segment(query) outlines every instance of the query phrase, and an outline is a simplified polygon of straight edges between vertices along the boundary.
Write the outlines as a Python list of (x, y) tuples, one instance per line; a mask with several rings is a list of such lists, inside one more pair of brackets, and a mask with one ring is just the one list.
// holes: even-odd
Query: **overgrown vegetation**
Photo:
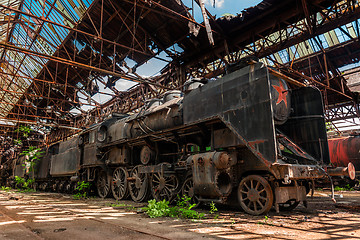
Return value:
[(92, 183), (88, 182), (82, 181), (77, 183), (79, 185), (74, 189), (78, 192), (72, 196), (74, 197), (72, 198), (77, 199), (84, 199), (88, 198), (89, 188), (90, 190), (91, 184)]
[(24, 138), (28, 138), (31, 131), (30, 127), (24, 125), (20, 125), (22, 126), (18, 126), (20, 127), (14, 131), (17, 132), (19, 132)]
[(215, 213), (218, 211), (217, 207), (216, 207), (214, 202), (211, 202), (210, 205), (210, 209), (209, 213), (211, 214), (215, 214), (214, 219), (217, 219), (219, 216), (219, 214)]
[(142, 209), (144, 209), (145, 210), (149, 217), (153, 218), (160, 217), (174, 217), (190, 219), (199, 219), (204, 217), (204, 213), (200, 213), (192, 209), (197, 205), (195, 204), (191, 204), (190, 202), (191, 198), (186, 196), (182, 196), (182, 197), (178, 199), (177, 204), (176, 206), (172, 207), (169, 206), (169, 201), (163, 200), (158, 202), (154, 199), (148, 201), (148, 206)]
[(12, 189), (9, 187), (1, 186), (1, 190), (4, 191), (9, 191)]
[(325, 123), (326, 125), (326, 130), (327, 132), (331, 132), (334, 131), (334, 127), (332, 123), (331, 122), (327, 122)]
[(22, 144), (22, 140), (18, 139), (14, 139), (14, 145), (19, 146), (23, 145)]
[(348, 184), (343, 187), (335, 186), (334, 190), (337, 191), (354, 191), (355, 189)]
[(34, 167), (41, 159), (44, 153), (44, 151), (40, 151), (42, 150), (33, 146), (29, 146), (28, 149), (24, 150), (20, 155), (26, 156), (25, 157), (25, 164), (22, 166), (28, 167), (28, 171), (31, 172), (35, 171), (34, 170)]
[(17, 176), (15, 176), (15, 188), (23, 191), (33, 191), (32, 186), (32, 184), (36, 181), (33, 179), (27, 179)]
[(257, 224), (273, 226), (273, 224), (269, 221), (269, 217), (265, 215), (264, 218), (264, 220), (262, 221), (257, 222)]
[(116, 208), (124, 208), (128, 210), (134, 210), (137, 208), (129, 204), (122, 203), (116, 202), (117, 203), (113, 203), (107, 204), (108, 206)]
[[(35, 182), (34, 177), (34, 168), (40, 160), (45, 152), (40, 150), (40, 148), (33, 146), (28, 146), (27, 149), (23, 150), (19, 155), (24, 156), (24, 161), (23, 166), (25, 169), (27, 175), (33, 179), (27, 179), (27, 180), (15, 177), (15, 182), (24, 189), (30, 189), (30, 185)], [(21, 125), (14, 131), (20, 133), (21, 137), (25, 138), (25, 141), (29, 142), (29, 135), (31, 131), (32, 131), (30, 127), (23, 125)], [(14, 139), (14, 144), (18, 146), (19, 147), (24, 147), (23, 144), (24, 146), (23, 140), (19, 139)]]
[(144, 209), (148, 215), (152, 218), (170, 216), (172, 216), (171, 211), (171, 209), (168, 204), (170, 203), (164, 199), (165, 200), (159, 201), (158, 202), (154, 199), (148, 201), (148, 206), (144, 208)]

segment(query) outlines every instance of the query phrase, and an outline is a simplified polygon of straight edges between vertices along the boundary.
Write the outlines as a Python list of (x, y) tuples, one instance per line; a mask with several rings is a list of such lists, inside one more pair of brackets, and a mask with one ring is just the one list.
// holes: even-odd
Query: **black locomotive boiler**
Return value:
[(252, 63), (242, 67), (238, 65), (230, 67), (226, 75), (216, 80), (203, 84), (196, 80), (188, 83), (186, 92), (174, 91), (167, 92), (162, 99), (152, 99), (138, 113), (131, 115), (114, 113), (109, 119), (86, 130), (66, 141), (57, 143), (48, 148), (35, 173), (39, 188), (44, 190), (49, 188), (59, 191), (71, 190), (77, 181), (94, 181), (99, 195), (106, 198), (111, 192), (116, 199), (123, 199), (129, 196), (135, 201), (145, 201), (150, 195), (157, 200), (165, 199), (172, 200), (178, 193), (192, 197), (194, 202), (212, 202), (227, 203), (234, 195), (243, 210), (254, 215), (267, 213), (274, 205), (276, 210), (294, 208), (302, 201), (306, 204), (306, 196), (309, 190), (309, 182), (329, 175), (323, 167), (330, 162), (321, 94), (319, 90), (313, 87), (289, 88), (286, 78), (278, 74), (262, 63)]

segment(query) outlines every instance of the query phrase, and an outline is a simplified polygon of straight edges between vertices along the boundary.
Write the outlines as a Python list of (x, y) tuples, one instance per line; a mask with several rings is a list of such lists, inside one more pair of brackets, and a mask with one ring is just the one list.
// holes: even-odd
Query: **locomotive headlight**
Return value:
[(107, 136), (107, 127), (103, 125), (104, 126), (100, 126), (100, 128), (98, 130), (97, 138), (99, 142), (104, 142), (106, 140)]

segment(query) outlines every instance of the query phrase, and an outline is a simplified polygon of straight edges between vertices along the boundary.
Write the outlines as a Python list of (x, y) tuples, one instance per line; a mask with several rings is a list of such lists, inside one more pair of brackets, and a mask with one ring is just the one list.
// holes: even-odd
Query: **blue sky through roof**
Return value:
[[(44, 23), (39, 19), (22, 14), (20, 17), (25, 24), (15, 23), (13, 31), (10, 40), (15, 46), (48, 55), (53, 55), (58, 47), (69, 34), (69, 30), (49, 23)], [(43, 17), (53, 22), (73, 27), (73, 23), (79, 22), (79, 20), (93, 1), (94, 0), (52, 0), (48, 1), (42, 0), (23, 0), (22, 11), (38, 17)], [(45, 58), (34, 56), (28, 56), (22, 52), (12, 51), (6, 51), (5, 58), (16, 72), (13, 73), (25, 77), (8, 77), (8, 85), (9, 89), (14, 91), (18, 94), (13, 94), (3, 93), (6, 97), (7, 101), (16, 102), (20, 97), (22, 92), (24, 92), (31, 83), (29, 78), (35, 78), (39, 73), (47, 62)], [(10, 105), (6, 107), (10, 111), (13, 105)], [(9, 10), (9, 15), (15, 15)], [(10, 0), (8, 5), (11, 5)]]
[[(26, 28), (18, 23), (14, 30), (12, 41), (19, 46), (24, 48), (28, 48), (33, 51), (52, 55), (68, 34), (69, 30), (49, 24), (44, 24), (37, 39), (34, 44), (30, 45), (31, 40), (39, 29), (41, 21), (24, 15), (22, 15), (22, 20), (28, 23)], [(86, 9), (90, 6), (92, 0), (54, 0), (49, 1), (39, 0), (24, 0), (23, 11), (28, 12), (37, 16), (44, 16), (51, 21), (73, 27), (72, 22), (77, 22)], [(245, 1), (233, 0), (204, 0), (207, 8), (210, 13), (218, 18), (226, 14), (236, 15), (245, 9), (257, 5), (262, 0), (249, 0)], [(345, 32), (358, 38), (355, 28), (355, 22), (349, 24), (342, 26), (342, 31), (339, 29), (332, 30), (333, 34), (323, 34), (315, 38), (322, 44), (323, 48), (328, 48), (338, 43), (342, 43), (351, 39)], [(296, 45), (274, 54), (283, 64), (291, 60), (294, 54), (296, 59), (302, 57), (310, 52), (318, 52), (320, 49), (312, 38), (306, 41), (309, 50), (303, 49)], [(25, 57), (24, 62), (21, 67), (19, 74), (23, 74), (32, 77), (36, 77), (48, 60), (36, 57)], [(157, 59), (152, 59), (137, 69), (137, 73), (145, 77), (155, 76), (168, 63)], [(182, 0), (188, 8), (195, 7), (189, 12), (194, 14), (195, 21), (203, 22), (202, 14), (198, 5), (192, 0)], [(24, 56), (21, 52), (14, 55), (8, 55), (10, 62), (11, 60), (16, 68), (19, 65)], [(116, 87), (120, 90), (125, 90), (135, 84), (127, 81), (118, 81)], [(170, 60), (163, 51), (159, 55), (162, 59)], [(79, 43), (75, 41), (75, 45), (80, 49), (84, 47)], [(132, 67), (135, 63), (128, 60), (128, 65)], [(50, 7), (54, 2), (56, 9)], [(103, 99), (97, 99), (103, 102), (106, 97), (102, 96)], [(175, 49), (181, 52), (181, 49), (175, 47)], [(271, 60), (267, 63), (271, 64)], [(101, 86), (99, 90), (103, 90)]]
[[(205, 5), (208, 11), (217, 18), (221, 17), (225, 14), (231, 14), (236, 15), (246, 8), (254, 6), (261, 2), (261, 0), (248, 0), (244, 1), (234, 0), (215, 0), (215, 6), (214, 4), (214, 0), (205, 0)], [(141, 75), (145, 77), (150, 77), (159, 74), (161, 69), (166, 66), (167, 62), (154, 58), (137, 68), (136, 72)], [(127, 90), (129, 88), (137, 84), (133, 82), (120, 80), (116, 84), (116, 88), (121, 91)], [(203, 18), (200, 9), (194, 0), (194, 17), (197, 22), (203, 22)], [(105, 95), (97, 94), (92, 97), (97, 101), (103, 103), (110, 99), (111, 97)], [(173, 60), (168, 57), (166, 53), (163, 50), (158, 56), (169, 61)], [(192, 8), (192, 0), (183, 0), (183, 3), (188, 7)], [(127, 59), (127, 64), (131, 67), (136, 64), (131, 59)], [(105, 92), (110, 92), (110, 91), (99, 84), (100, 91)], [(180, 52), (183, 50), (175, 45), (175, 50)], [(173, 45), (171, 48), (173, 49)], [(192, 13), (192, 11), (189, 12)]]
[[(17, 24), (15, 26), (11, 41), (15, 44), (23, 48), (29, 49), (33, 51), (50, 55), (54, 54), (55, 50), (63, 41), (67, 37), (69, 30), (50, 24), (44, 23), (43, 27), (40, 30), (40, 25), (42, 21), (25, 15), (21, 15), (22, 20), (27, 23), (27, 25)], [(69, 1), (65, 0), (47, 1), (24, 0), (23, 11), (39, 17), (44, 16), (49, 20), (57, 23), (72, 26), (72, 22), (76, 22), (80, 19), (86, 8), (90, 6), (93, 0), (79, 0)], [(44, 58), (32, 57), (33, 61), (29, 57), (25, 57), (24, 62), (28, 61), (28, 64), (23, 64), (20, 68), (20, 76), (22, 72), (31, 77), (36, 77), (41, 70), (43, 65), (47, 62)], [(24, 54), (18, 53), (17, 56), (17, 61), (13, 64), (20, 65)], [(39, 34), (32, 45), (31, 42), (39, 30)], [(55, 1), (55, 10), (50, 7)]]

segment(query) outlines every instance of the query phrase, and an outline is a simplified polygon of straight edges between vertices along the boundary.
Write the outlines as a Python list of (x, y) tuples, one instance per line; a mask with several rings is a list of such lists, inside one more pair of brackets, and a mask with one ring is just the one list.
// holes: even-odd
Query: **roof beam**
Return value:
[(168, 89), (172, 90), (173, 89), (168, 87), (149, 81), (150, 80), (136, 78), (128, 75), (124, 75), (123, 73), (119, 73), (96, 67), (78, 62), (69, 60), (64, 58), (53, 56), (37, 52), (27, 49), (11, 45), (7, 43), (1, 43), (0, 41), (0, 46), (4, 47), (5, 48), (36, 56), (44, 58), (52, 61), (61, 63), (86, 69), (92, 71), (98, 72), (107, 75), (118, 77), (125, 80), (141, 83), (145, 83), (147, 84), (156, 86), (161, 88)]

